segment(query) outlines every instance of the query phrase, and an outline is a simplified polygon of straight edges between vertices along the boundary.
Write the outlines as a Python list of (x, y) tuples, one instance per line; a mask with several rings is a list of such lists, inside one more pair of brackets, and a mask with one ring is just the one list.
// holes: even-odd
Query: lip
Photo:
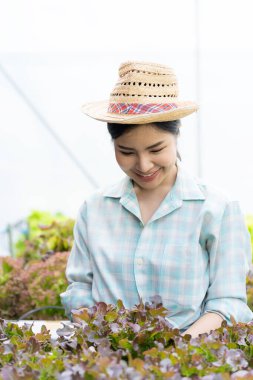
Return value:
[(150, 182), (156, 178), (156, 177), (159, 173), (161, 168), (160, 168), (151, 175), (149, 176), (143, 176), (135, 172), (135, 173), (139, 179), (140, 178), (143, 182)]

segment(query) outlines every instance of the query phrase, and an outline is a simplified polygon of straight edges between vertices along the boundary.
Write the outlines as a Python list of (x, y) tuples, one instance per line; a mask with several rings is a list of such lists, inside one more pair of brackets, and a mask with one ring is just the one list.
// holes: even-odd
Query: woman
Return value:
[(172, 69), (163, 65), (141, 62), (126, 62), (119, 67), (119, 79), (107, 102), (91, 103), (83, 107), (83, 112), (89, 116), (106, 122), (114, 144), (116, 161), (127, 176), (118, 183), (94, 194), (81, 205), (74, 231), (75, 242), (67, 264), (66, 275), (70, 285), (60, 297), (70, 319), (72, 309), (91, 306), (96, 302), (116, 303), (117, 299), (121, 299), (126, 307), (131, 307), (143, 300), (147, 302), (152, 295), (160, 294), (165, 307), (169, 310), (168, 321), (182, 333), (194, 336), (220, 327), (224, 318), (231, 325), (231, 315), (236, 321), (247, 322), (253, 319), (253, 314), (246, 303), (246, 277), (251, 260), (251, 250), (249, 236), (238, 203), (230, 200), (220, 192), (188, 174), (181, 164), (177, 146), (180, 124), (180, 119), (196, 111), (198, 106), (193, 102), (179, 101), (177, 80)]

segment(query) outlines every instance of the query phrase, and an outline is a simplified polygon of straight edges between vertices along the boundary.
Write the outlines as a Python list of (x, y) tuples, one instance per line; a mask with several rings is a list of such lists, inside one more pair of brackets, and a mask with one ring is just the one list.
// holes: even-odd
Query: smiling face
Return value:
[(177, 154), (177, 142), (176, 137), (172, 134), (152, 126), (152, 124), (142, 124), (126, 132), (122, 135), (114, 140), (115, 156), (120, 167), (134, 182), (136, 186), (143, 190), (154, 190), (164, 186), (171, 187), (175, 181), (177, 170), (176, 164)]

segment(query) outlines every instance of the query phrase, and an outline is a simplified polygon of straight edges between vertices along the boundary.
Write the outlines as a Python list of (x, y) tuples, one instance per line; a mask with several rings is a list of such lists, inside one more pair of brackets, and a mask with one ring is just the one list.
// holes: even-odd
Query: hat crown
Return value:
[(196, 103), (191, 101), (183, 101), (178, 99), (178, 85), (177, 78), (173, 69), (166, 65), (155, 63), (136, 61), (128, 61), (121, 64), (119, 68), (119, 78), (110, 95), (109, 100), (89, 103), (83, 105), (82, 110), (85, 114), (98, 120), (114, 123), (127, 124), (139, 124), (168, 121), (180, 119), (196, 111), (198, 107)]
[(158, 103), (162, 104), (176, 101), (178, 97), (178, 84), (176, 76), (173, 69), (167, 66), (148, 62), (130, 61), (121, 64), (119, 68), (119, 78), (110, 95), (110, 103), (137, 103), (141, 104)]

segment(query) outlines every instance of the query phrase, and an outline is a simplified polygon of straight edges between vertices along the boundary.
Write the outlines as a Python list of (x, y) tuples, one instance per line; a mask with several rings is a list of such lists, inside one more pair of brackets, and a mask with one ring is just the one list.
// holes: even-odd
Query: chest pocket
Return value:
[(190, 245), (183, 245), (167, 244), (161, 257), (159, 281), (159, 292), (167, 306), (168, 307), (173, 309), (179, 307), (180, 309), (189, 307), (202, 301), (205, 295), (209, 281), (208, 270), (208, 253), (197, 243)]

